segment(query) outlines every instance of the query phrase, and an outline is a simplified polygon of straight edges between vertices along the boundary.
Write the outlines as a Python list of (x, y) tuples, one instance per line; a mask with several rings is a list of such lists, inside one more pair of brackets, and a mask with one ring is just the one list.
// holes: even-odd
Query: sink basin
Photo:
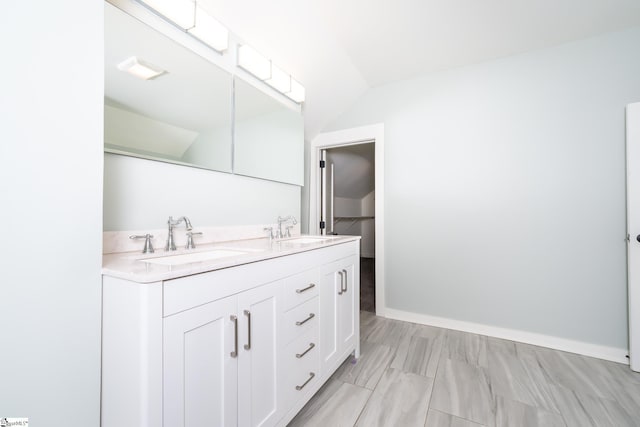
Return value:
[(332, 237), (324, 236), (303, 236), (301, 237), (294, 238), (283, 240), (280, 241), (283, 243), (308, 244), (312, 243), (316, 243), (332, 239)]
[(250, 252), (245, 251), (226, 249), (214, 249), (214, 250), (167, 256), (143, 259), (139, 259), (139, 261), (151, 264), (168, 265), (177, 265), (213, 260), (228, 257), (243, 255)]

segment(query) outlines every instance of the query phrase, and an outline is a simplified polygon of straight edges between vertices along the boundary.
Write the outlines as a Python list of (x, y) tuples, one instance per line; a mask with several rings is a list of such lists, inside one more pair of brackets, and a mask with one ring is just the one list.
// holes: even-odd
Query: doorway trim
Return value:
[(371, 125), (318, 134), (311, 142), (310, 157), (309, 228), (310, 234), (320, 234), (320, 225), (319, 211), (321, 194), (320, 189), (321, 180), (319, 164), (320, 150), (374, 142), (375, 152), (375, 202), (374, 206), (375, 226), (375, 283), (376, 315), (384, 317), (386, 309), (385, 288), (385, 265), (384, 250), (385, 246), (384, 233), (384, 123), (379, 123)]

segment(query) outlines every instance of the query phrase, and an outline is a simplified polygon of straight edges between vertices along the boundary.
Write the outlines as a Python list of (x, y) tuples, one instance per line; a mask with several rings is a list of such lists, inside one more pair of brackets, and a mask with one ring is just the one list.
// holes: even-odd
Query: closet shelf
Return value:
[(376, 217), (372, 216), (335, 216), (334, 219), (334, 221), (347, 220), (352, 220), (352, 221), (369, 219), (373, 219)]

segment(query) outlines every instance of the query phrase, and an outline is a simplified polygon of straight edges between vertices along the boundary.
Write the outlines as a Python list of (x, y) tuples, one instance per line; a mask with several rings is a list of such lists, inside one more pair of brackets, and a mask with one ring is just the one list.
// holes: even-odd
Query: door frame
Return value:
[(640, 112), (640, 103), (633, 103), (626, 106), (626, 175), (627, 229), (627, 270), (628, 292), (628, 318), (629, 340), (629, 360), (631, 369), (640, 373), (640, 244), (640, 223), (638, 219), (640, 215), (640, 186), (638, 186), (638, 177), (640, 170)]
[(321, 176), (319, 165), (320, 150), (369, 143), (375, 143), (375, 202), (374, 206), (375, 226), (375, 283), (376, 315), (384, 317), (386, 309), (385, 288), (385, 281), (384, 198), (384, 123), (379, 123), (371, 125), (323, 133), (316, 136), (311, 142), (310, 155), (309, 216), (309, 233), (314, 234), (320, 234), (319, 224), (320, 220), (319, 214), (321, 191), (320, 192)]

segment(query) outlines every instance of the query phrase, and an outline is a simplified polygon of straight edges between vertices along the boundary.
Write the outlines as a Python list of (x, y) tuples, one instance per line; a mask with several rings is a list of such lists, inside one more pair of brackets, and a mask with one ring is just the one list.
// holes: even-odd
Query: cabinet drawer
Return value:
[(318, 328), (313, 328), (288, 345), (284, 353), (284, 360), (286, 368), (283, 383), (284, 390), (283, 397), (285, 405), (288, 407), (292, 405), (310, 390), (315, 388), (316, 384), (320, 378), (320, 362), (318, 342)]
[(299, 337), (303, 334), (318, 326), (319, 302), (318, 297), (316, 297), (296, 307), (285, 313), (284, 318), (284, 323), (283, 338), (287, 344)]
[(295, 275), (290, 277), (285, 280), (284, 311), (288, 310), (303, 302), (308, 300), (318, 295), (318, 281), (319, 277), (318, 270), (314, 268)]

